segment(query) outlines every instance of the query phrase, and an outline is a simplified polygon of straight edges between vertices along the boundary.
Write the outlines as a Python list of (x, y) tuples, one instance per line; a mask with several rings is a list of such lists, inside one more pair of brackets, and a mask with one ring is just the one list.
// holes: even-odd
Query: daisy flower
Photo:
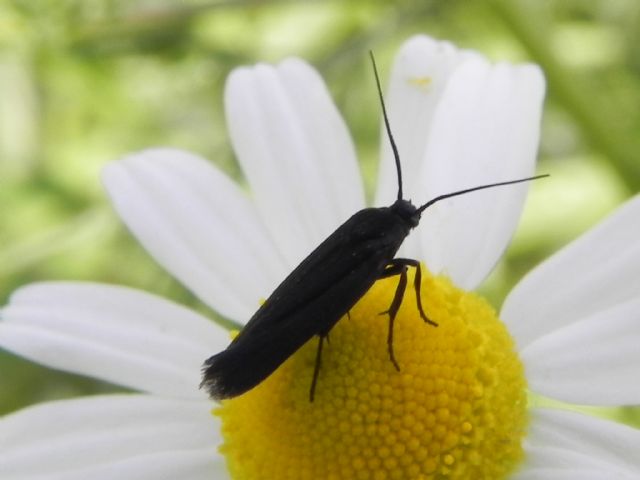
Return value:
[[(380, 280), (334, 328), (324, 354), (314, 402), (308, 400), (316, 342), (308, 342), (256, 389), (214, 406), (198, 388), (202, 361), (228, 344), (229, 333), (194, 311), (153, 295), (125, 287), (73, 282), (38, 283), (17, 290), (1, 313), (0, 346), (44, 365), (105, 380), (141, 392), (51, 402), (27, 408), (0, 419), (0, 478), (5, 479), (293, 479), (591, 479), (640, 477), (640, 431), (571, 411), (528, 407), (528, 391), (567, 403), (615, 406), (640, 403), (638, 376), (640, 328), (640, 197), (630, 201), (596, 228), (539, 266), (513, 289), (498, 316), (485, 300), (472, 293), (501, 255), (515, 227), (527, 192), (522, 184), (452, 199), (429, 209), (398, 255), (420, 259), (428, 269), (421, 292), (427, 313), (439, 326), (424, 324), (409, 288), (396, 321), (394, 346), (400, 373), (390, 363), (386, 348), (387, 319), (378, 313), (388, 308), (398, 279)], [(107, 166), (103, 181), (119, 215), (152, 256), (209, 306), (228, 318), (244, 323), (281, 280), (328, 234), (365, 203), (351, 138), (316, 71), (299, 59), (288, 59), (274, 67), (266, 65), (236, 69), (229, 77), (224, 98), (231, 140), (250, 187), (251, 196), (207, 162), (191, 154), (171, 149), (146, 150)], [(544, 87), (542, 73), (534, 65), (491, 64), (478, 54), (421, 36), (406, 41), (395, 59), (387, 98), (390, 118), (405, 171), (407, 197), (420, 204), (436, 195), (470, 186), (531, 175), (534, 168)], [(397, 190), (388, 141), (383, 137), (377, 204), (390, 204)]]

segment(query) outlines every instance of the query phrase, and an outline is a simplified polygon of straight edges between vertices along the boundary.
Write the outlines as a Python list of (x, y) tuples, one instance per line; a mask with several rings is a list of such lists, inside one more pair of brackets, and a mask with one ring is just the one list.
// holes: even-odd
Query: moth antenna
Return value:
[(514, 184), (531, 181), (549, 176), (549, 173), (536, 176), (514, 180), (495, 183), (478, 186), (445, 194), (436, 197), (426, 203), (418, 208), (418, 212), (422, 212), (429, 207), (438, 202), (445, 199), (480, 190), (501, 186)]
[(387, 113), (380, 82), (376, 64), (373, 52), (369, 51), (372, 64), (381, 106), (382, 108), (383, 117), (386, 130), (393, 152), (397, 172), (398, 184), (398, 194), (397, 199), (400, 200), (403, 198), (402, 175), (401, 167), (398, 150), (393, 136), (391, 131)]

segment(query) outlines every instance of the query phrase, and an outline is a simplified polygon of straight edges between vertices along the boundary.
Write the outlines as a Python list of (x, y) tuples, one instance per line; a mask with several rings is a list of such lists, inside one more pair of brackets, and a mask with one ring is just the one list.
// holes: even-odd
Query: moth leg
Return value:
[(402, 263), (396, 263), (394, 258), (385, 268), (381, 274), (377, 279), (381, 279), (388, 278), (394, 276), (399, 275), (405, 270), (406, 265)]
[(422, 304), (420, 291), (421, 287), (422, 276), (420, 262), (414, 259), (402, 258), (394, 258), (385, 271), (390, 270), (397, 265), (401, 265), (414, 267), (417, 270), (414, 278), (414, 288), (416, 296), (416, 301), (418, 310), (421, 317), (425, 322), (433, 326), (438, 326), (438, 324), (427, 317), (424, 311)]
[[(320, 370), (321, 364), (321, 359), (324, 342), (326, 340), (327, 344), (330, 344), (329, 331), (318, 335), (319, 339), (316, 355), (314, 370), (309, 396), (310, 402), (313, 402), (315, 396), (315, 392)], [(347, 315), (350, 320), (350, 311), (347, 311)]]
[(320, 370), (323, 345), (325, 337), (328, 336), (328, 332), (327, 335), (321, 333), (319, 336), (318, 348), (317, 349), (314, 369), (312, 381), (310, 389), (309, 398), (310, 402), (314, 401), (315, 392)]
[(416, 273), (414, 279), (414, 291), (415, 289), (417, 307), (419, 311), (421, 318), (427, 323), (433, 326), (438, 326), (438, 324), (427, 317), (423, 309), (421, 298), (421, 282), (422, 278), (421, 267), (420, 262), (413, 260), (415, 263)]
[(397, 287), (391, 304), (388, 310), (384, 312), (380, 315), (389, 314), (389, 324), (387, 342), (390, 360), (398, 372), (400, 368), (395, 356), (393, 348), (393, 337), (394, 321), (403, 299), (406, 290), (407, 278), (407, 265), (395, 264), (389, 266), (383, 273), (382, 278), (398, 275), (400, 276), (399, 282)]

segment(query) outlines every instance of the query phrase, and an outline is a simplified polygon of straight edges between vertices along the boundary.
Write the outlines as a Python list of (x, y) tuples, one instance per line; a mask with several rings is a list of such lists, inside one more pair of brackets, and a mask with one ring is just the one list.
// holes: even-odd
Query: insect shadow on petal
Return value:
[(397, 276), (399, 280), (389, 308), (384, 312), (389, 318), (387, 345), (389, 360), (399, 372), (400, 367), (394, 355), (393, 342), (394, 320), (402, 302), (407, 285), (407, 272), (409, 268), (416, 268), (413, 285), (416, 293), (417, 310), (424, 321), (433, 326), (438, 326), (424, 314), (420, 293), (422, 276), (419, 260), (394, 257), (411, 230), (419, 224), (422, 212), (439, 201), (480, 190), (529, 181), (548, 176), (543, 175), (476, 186), (438, 196), (417, 208), (403, 197), (402, 171), (399, 154), (391, 130), (374, 57), (371, 52), (371, 59), (385, 127), (394, 156), (398, 186), (397, 200), (389, 207), (365, 208), (355, 213), (332, 233), (301, 262), (280, 284), (260, 307), (226, 349), (204, 361), (202, 386), (214, 400), (233, 398), (250, 390), (267, 378), (286, 360), (314, 336), (318, 336), (318, 344), (309, 397), (313, 402), (320, 370), (323, 345), (334, 325), (349, 311), (377, 280)]

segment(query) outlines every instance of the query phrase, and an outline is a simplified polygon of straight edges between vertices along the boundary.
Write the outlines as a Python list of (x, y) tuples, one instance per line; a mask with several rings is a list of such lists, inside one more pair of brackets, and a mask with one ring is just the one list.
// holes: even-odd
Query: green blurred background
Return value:
[[(227, 173), (242, 181), (227, 135), (222, 106), (224, 78), (235, 66), (297, 55), (311, 61), (322, 73), (354, 137), (370, 196), (377, 168), (379, 108), (366, 52), (374, 49), (383, 77), (387, 76), (395, 49), (409, 36), (419, 32), (451, 40), (463, 47), (477, 49), (496, 60), (535, 61), (544, 68), (548, 81), (539, 170), (553, 174), (551, 180), (534, 184), (520, 229), (506, 256), (482, 290), (498, 307), (511, 286), (532, 266), (588, 228), (640, 189), (640, 135), (640, 3), (635, 0), (497, 1), (321, 1), (313, 2), (89, 0), (0, 0), (0, 303), (4, 305), (13, 289), (37, 280), (80, 279), (129, 285), (166, 296), (216, 317), (160, 269), (126, 231), (111, 209), (99, 181), (100, 171), (104, 163), (144, 147), (163, 145), (188, 149), (209, 158)], [(0, 351), (0, 414), (43, 400), (118, 390), (113, 386), (50, 370)], [(629, 424), (640, 425), (639, 409), (631, 407), (603, 412)]]

